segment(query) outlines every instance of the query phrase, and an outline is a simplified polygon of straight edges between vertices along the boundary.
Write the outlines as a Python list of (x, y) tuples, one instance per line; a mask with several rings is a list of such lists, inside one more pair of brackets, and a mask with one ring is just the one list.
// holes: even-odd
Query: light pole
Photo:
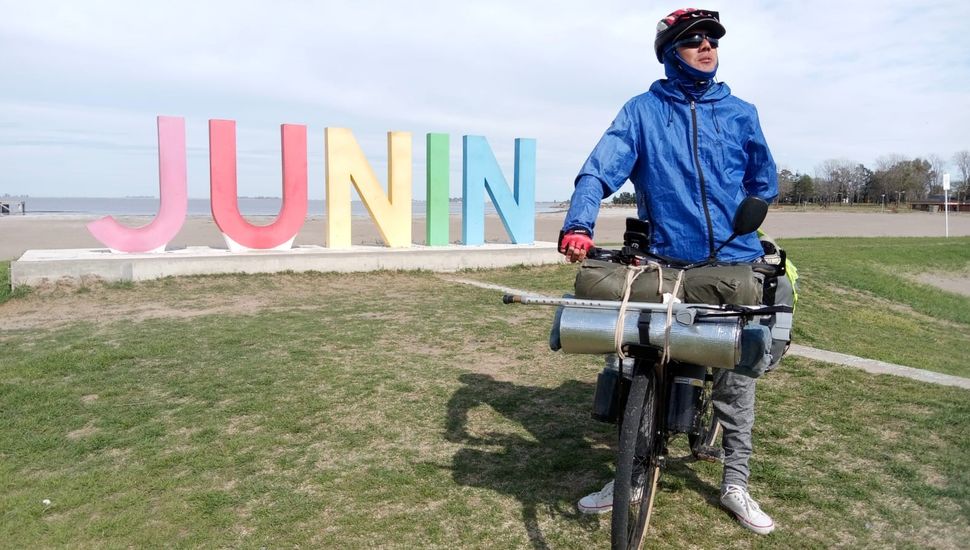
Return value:
[(884, 193), (882, 193), (882, 210), (885, 211), (885, 200), (886, 194)]
[(950, 189), (950, 178), (949, 173), (944, 173), (942, 177), (942, 185), (944, 192), (944, 201), (945, 223), (945, 234), (948, 239), (949, 234), (948, 227), (948, 213), (949, 209), (948, 206), (949, 198), (948, 193)]

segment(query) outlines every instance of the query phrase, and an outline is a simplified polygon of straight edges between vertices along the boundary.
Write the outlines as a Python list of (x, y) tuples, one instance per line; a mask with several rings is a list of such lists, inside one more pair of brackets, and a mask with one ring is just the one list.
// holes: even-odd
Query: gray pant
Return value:
[(723, 428), (724, 468), (722, 486), (729, 484), (738, 485), (746, 488), (750, 471), (748, 463), (753, 451), (752, 432), (754, 421), (754, 409), (756, 380), (726, 369), (714, 369), (713, 404), (715, 416)]

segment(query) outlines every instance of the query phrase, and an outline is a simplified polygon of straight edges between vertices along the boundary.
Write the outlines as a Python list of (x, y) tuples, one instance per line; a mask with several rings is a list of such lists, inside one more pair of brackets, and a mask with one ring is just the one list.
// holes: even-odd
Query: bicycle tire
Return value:
[[(634, 373), (620, 430), (620, 436), (614, 492), (613, 511), (611, 525), (611, 539), (613, 549), (639, 549), (648, 527), (659, 473), (660, 434), (657, 424), (658, 390), (657, 376), (653, 364), (642, 364), (638, 360)], [(642, 491), (637, 499), (632, 498), (635, 486), (642, 486)]]

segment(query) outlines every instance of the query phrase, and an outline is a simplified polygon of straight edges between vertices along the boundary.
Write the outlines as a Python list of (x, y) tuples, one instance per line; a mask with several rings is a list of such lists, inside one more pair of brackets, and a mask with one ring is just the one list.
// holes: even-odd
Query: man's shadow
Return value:
[[(612, 478), (616, 444), (616, 427), (590, 419), (590, 410), (595, 386), (593, 382), (567, 381), (555, 388), (521, 386), (482, 374), (466, 373), (458, 378), (464, 384), (449, 399), (446, 437), (450, 441), (467, 445), (455, 454), (452, 467), (453, 477), (458, 484), (485, 488), (515, 497), (521, 504), (523, 521), (533, 548), (549, 548), (537, 521), (540, 507), (553, 514), (569, 518), (591, 530), (600, 528), (599, 518), (578, 513), (574, 500)], [(525, 429), (531, 437), (517, 434), (480, 431), (472, 434), (469, 430), (469, 412), (483, 404)], [(719, 490), (700, 479), (689, 465), (690, 459), (668, 461), (667, 473), (717, 507)]]
[[(515, 497), (521, 504), (523, 521), (533, 548), (548, 548), (539, 526), (538, 513), (540, 507), (556, 515), (568, 517), (592, 530), (600, 527), (598, 518), (581, 515), (575, 508), (575, 499), (610, 478), (615, 457), (615, 426), (597, 422), (589, 418), (595, 384), (570, 380), (555, 388), (525, 386), (499, 381), (488, 375), (467, 373), (458, 378), (464, 384), (449, 399), (446, 437), (450, 441), (467, 445), (455, 454), (452, 467), (453, 477), (458, 484), (485, 488)], [(469, 426), (469, 413), (479, 406), (487, 406), (523, 428), (529, 435), (489, 431), (487, 426)]]

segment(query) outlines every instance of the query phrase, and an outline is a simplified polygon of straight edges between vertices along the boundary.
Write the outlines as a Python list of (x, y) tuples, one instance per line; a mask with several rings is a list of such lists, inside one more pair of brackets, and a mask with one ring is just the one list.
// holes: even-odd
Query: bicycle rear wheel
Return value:
[(657, 374), (653, 364), (637, 361), (620, 431), (620, 436), (616, 475), (614, 483), (614, 497), (611, 530), (612, 548), (617, 549), (639, 549), (648, 526), (659, 476), (659, 457), (661, 446), (657, 409), (658, 405), (658, 391)]
[(723, 461), (723, 451), (718, 444), (718, 440), (721, 434), (721, 427), (716, 417), (713, 413), (713, 375), (708, 371), (705, 381), (696, 426), (696, 432), (688, 434), (690, 448), (695, 459), (710, 462), (718, 462)]

